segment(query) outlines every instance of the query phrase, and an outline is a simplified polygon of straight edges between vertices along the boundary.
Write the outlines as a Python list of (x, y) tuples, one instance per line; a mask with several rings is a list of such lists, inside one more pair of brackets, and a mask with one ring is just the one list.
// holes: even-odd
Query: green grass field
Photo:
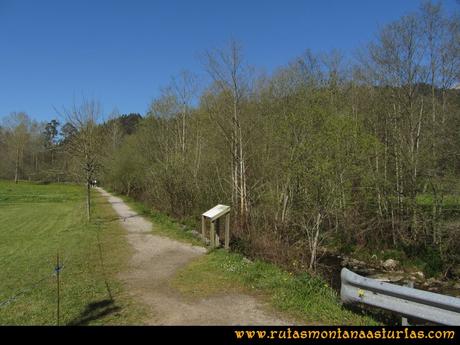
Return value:
[(93, 197), (94, 209), (92, 223), (86, 223), (84, 209), (84, 190), (81, 186), (60, 184), (41, 185), (24, 182), (17, 184), (0, 180), (0, 325), (57, 325), (57, 290), (56, 277), (53, 273), (58, 251), (64, 264), (60, 276), (60, 324), (142, 324), (143, 310), (129, 298), (116, 278), (116, 274), (124, 268), (130, 253), (130, 249), (125, 240), (123, 232), (110, 205), (95, 192)]

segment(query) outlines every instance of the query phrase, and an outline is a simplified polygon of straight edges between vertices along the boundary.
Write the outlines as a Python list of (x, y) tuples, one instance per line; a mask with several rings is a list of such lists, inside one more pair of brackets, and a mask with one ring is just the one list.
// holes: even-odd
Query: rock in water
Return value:
[(418, 271), (414, 273), (414, 277), (418, 280), (421, 281), (425, 280), (425, 276), (423, 272), (419, 271)]
[(388, 260), (384, 261), (382, 265), (384, 269), (388, 271), (392, 271), (395, 270), (399, 263), (399, 262), (393, 259), (386, 259)]

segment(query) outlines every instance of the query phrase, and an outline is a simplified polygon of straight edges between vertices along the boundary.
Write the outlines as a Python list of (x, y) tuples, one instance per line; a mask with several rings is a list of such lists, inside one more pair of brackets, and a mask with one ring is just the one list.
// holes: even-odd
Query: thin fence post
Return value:
[(60, 270), (59, 251), (57, 254), (56, 266), (55, 271), (56, 269), (56, 273), (57, 291), (57, 326), (61, 325), (60, 324)]

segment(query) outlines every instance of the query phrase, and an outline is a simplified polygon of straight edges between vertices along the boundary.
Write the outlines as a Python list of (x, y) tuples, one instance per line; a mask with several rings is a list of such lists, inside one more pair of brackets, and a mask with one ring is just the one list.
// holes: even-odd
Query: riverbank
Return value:
[[(364, 315), (361, 311), (355, 312), (341, 305), (338, 293), (323, 279), (305, 272), (297, 274), (287, 271), (273, 264), (260, 260), (250, 260), (241, 254), (218, 249), (198, 258), (182, 269), (173, 277), (170, 287), (176, 290), (192, 303), (203, 298), (224, 298), (226, 293), (242, 293), (252, 296), (266, 302), (276, 315), (285, 315), (296, 324), (333, 325), (375, 325), (379, 323), (368, 315)], [(143, 204), (128, 197), (113, 193), (121, 198), (134, 210), (153, 222), (155, 226), (151, 233), (156, 235), (165, 236), (182, 242), (196, 245), (200, 243), (199, 237), (195, 230), (165, 215), (147, 207)]]
[(342, 268), (347, 268), (360, 275), (381, 281), (401, 285), (409, 285), (413, 284), (414, 288), (447, 295), (455, 297), (460, 297), (460, 279), (455, 276), (450, 277), (440, 274), (433, 276), (429, 276), (421, 269), (411, 262), (404, 262), (391, 258), (384, 259), (380, 258), (376, 255), (367, 260), (355, 258), (349, 255), (345, 255), (326, 251), (319, 260), (318, 267), (319, 273), (329, 282), (332, 287), (338, 291), (340, 290), (340, 272)]

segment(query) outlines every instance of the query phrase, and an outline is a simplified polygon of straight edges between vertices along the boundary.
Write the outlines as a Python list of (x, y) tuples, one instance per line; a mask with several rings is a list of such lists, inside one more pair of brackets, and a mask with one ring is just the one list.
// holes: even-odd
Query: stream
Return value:
[[(426, 279), (422, 272), (406, 272), (397, 269), (393, 270), (386, 270), (382, 267), (376, 267), (361, 261), (339, 255), (325, 254), (320, 259), (317, 265), (317, 269), (319, 273), (340, 296), (341, 280), (340, 274), (343, 266), (362, 276), (398, 285), (407, 285), (411, 280), (414, 284), (414, 288), (450, 296), (460, 298), (460, 280), (451, 280), (443, 281), (432, 278)], [(386, 324), (391, 325), (400, 324), (401, 317), (390, 312), (382, 310), (376, 310), (375, 308), (354, 306), (350, 308), (356, 312), (369, 314), (376, 319)]]

